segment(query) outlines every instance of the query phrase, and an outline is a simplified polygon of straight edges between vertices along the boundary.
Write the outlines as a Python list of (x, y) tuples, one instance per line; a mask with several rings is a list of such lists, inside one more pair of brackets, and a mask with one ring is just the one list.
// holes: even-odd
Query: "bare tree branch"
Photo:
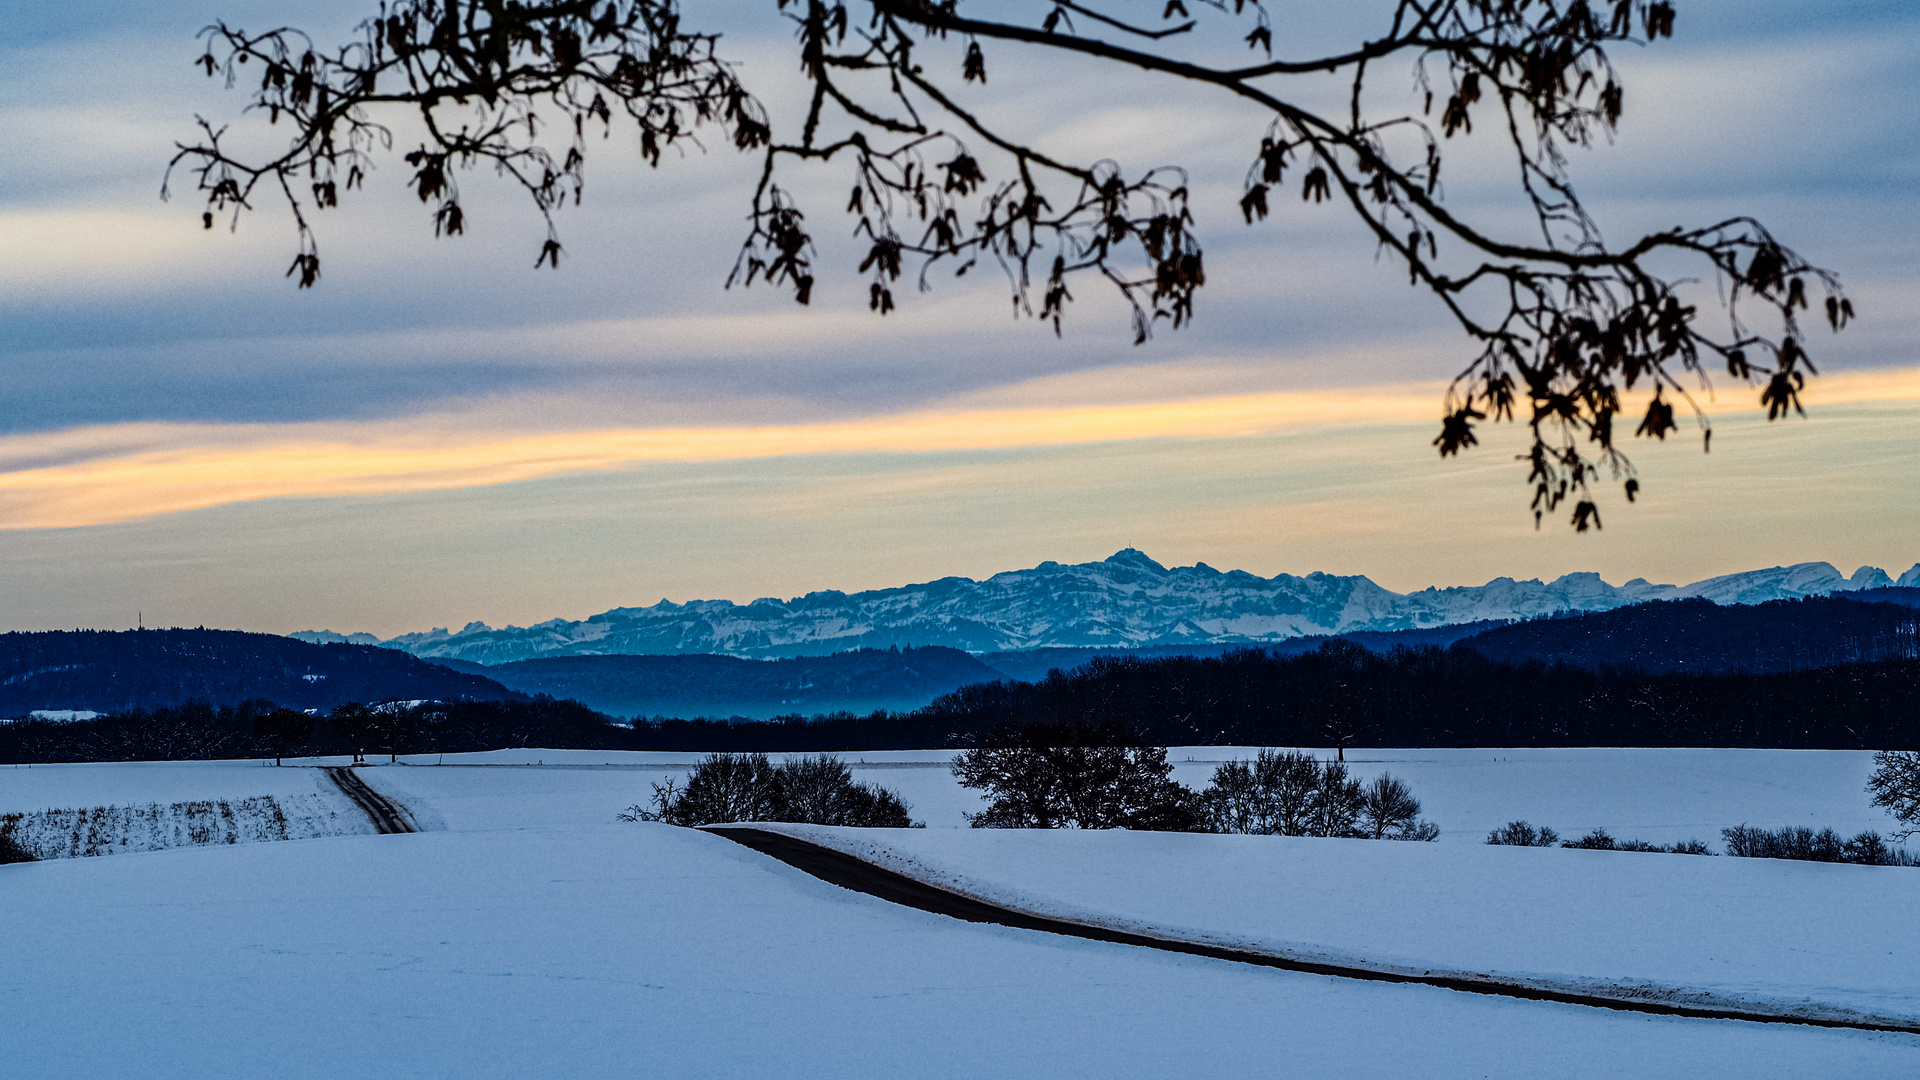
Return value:
[[(1267, 112), (1237, 206), (1248, 226), (1270, 216), (1290, 176), (1305, 203), (1342, 205), (1452, 316), (1480, 350), (1448, 390), (1436, 447), (1443, 457), (1477, 444), (1480, 421), (1515, 420), (1530, 428), (1529, 480), (1536, 523), (1568, 504), (1579, 531), (1600, 525), (1592, 488), (1604, 469), (1634, 500), (1640, 479), (1614, 438), (1626, 392), (1652, 390), (1634, 435), (1663, 440), (1712, 367), (1760, 388), (1770, 419), (1802, 411), (1799, 394), (1813, 368), (1800, 320), (1817, 285), (1834, 331), (1854, 316), (1835, 274), (1805, 262), (1750, 217), (1658, 232), (1613, 249), (1580, 202), (1567, 170), (1567, 150), (1610, 135), (1624, 111), (1624, 88), (1606, 50), (1671, 38), (1676, 14), (1670, 0), (1396, 0), (1382, 36), (1330, 56), (1274, 60), (1272, 19), (1261, 0), (1170, 1), (1157, 21), (1123, 15), (1116, 0), (1032, 0), (1032, 22), (971, 18), (960, 0), (774, 0), (793, 25), (811, 95), (797, 136), (776, 137), (764, 110), (716, 52), (717, 36), (686, 32), (674, 0), (389, 0), (348, 45), (325, 54), (291, 28), (254, 35), (216, 23), (199, 64), (231, 85), (260, 65), (248, 109), (292, 124), (289, 151), (261, 164), (235, 159), (210, 123), (174, 157), (206, 196), (205, 225), (251, 208), (265, 180), (291, 208), (300, 244), (288, 273), (304, 288), (318, 283), (321, 265), (310, 216), (359, 186), (394, 136), (374, 115), (411, 109), (429, 136), (404, 156), (439, 236), (465, 231), (456, 173), (485, 163), (527, 191), (549, 228), (535, 265), (560, 263), (554, 211), (583, 196), (588, 124), (610, 134), (618, 111), (652, 164), (710, 125), (765, 161), (750, 200), (750, 228), (727, 284), (776, 284), (808, 304), (817, 275), (809, 220), (780, 178), (787, 167), (840, 160), (853, 172), (847, 210), (867, 247), (856, 271), (868, 279), (870, 308), (883, 316), (897, 305), (893, 287), (914, 260), (921, 290), (937, 265), (963, 275), (988, 257), (1008, 276), (1013, 311), (1062, 328), (1075, 276), (1098, 274), (1130, 304), (1135, 342), (1145, 342), (1158, 321), (1184, 327), (1207, 278), (1185, 171), (1070, 160), (1019, 138), (960, 99), (964, 85), (989, 78), (984, 45), (1076, 55), (1164, 79), (1209, 86)], [(1490, 117), (1512, 160), (1539, 239), (1503, 236), (1447, 209), (1440, 181), (1445, 147)], [(1681, 292), (1691, 281), (1663, 276), (1652, 264), (1675, 256), (1704, 264), (1719, 286), (1726, 330), (1710, 332)], [(1370, 81), (1396, 56), (1410, 66), (1424, 102), (1417, 111), (1371, 108)], [(1299, 76), (1349, 79), (1343, 114), (1316, 113), (1290, 96)], [(1261, 62), (1227, 66), (1201, 21), (1238, 35)], [(1757, 304), (1780, 320), (1774, 334), (1749, 330), (1742, 308)]]

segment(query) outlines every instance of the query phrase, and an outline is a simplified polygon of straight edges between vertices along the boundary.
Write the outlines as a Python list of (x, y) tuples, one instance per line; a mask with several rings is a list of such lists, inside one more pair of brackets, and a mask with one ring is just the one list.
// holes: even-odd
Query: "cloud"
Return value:
[(666, 462), (707, 462), (814, 455), (925, 453), (1071, 445), (1162, 438), (1229, 438), (1261, 434), (1292, 426), (1414, 422), (1433, 413), (1436, 387), (1401, 392), (1256, 394), (1149, 403), (929, 411), (814, 424), (755, 427), (563, 431), (528, 434), (458, 431), (414, 418), (400, 423), (202, 428), (166, 425), (98, 429), (93, 438), (108, 452), (88, 456), (85, 433), (63, 432), (53, 439), (24, 435), (0, 442), (0, 460), (41, 458), (61, 453), (86, 459), (0, 472), (0, 520), (13, 529), (75, 527), (259, 499), (384, 494), (466, 488)]
[[(1073, 403), (1074, 378), (1035, 381), (1031, 398), (1050, 404), (1012, 406), (1006, 392), (960, 399), (945, 408), (803, 424), (728, 427), (522, 431), (476, 428), (472, 417), (446, 416), (360, 424), (218, 426), (138, 425), (0, 439), (0, 461), (17, 464), (0, 475), (0, 518), (10, 530), (78, 527), (262, 499), (383, 495), (472, 488), (665, 463), (716, 462), (815, 456), (933, 454), (1182, 439), (1231, 440), (1302, 429), (1431, 424), (1442, 388), (1439, 384), (1329, 391), (1248, 393), (1131, 401), (1107, 379), (1090, 384), (1110, 396), (1104, 403)], [(1920, 399), (1920, 368), (1833, 376), (1810, 395), (1815, 405)], [(1750, 392), (1705, 402), (1727, 416), (1753, 411)], [(1167, 373), (1146, 369), (1133, 383), (1136, 394), (1168, 390)], [(1189, 369), (1187, 386), (1207, 385)]]

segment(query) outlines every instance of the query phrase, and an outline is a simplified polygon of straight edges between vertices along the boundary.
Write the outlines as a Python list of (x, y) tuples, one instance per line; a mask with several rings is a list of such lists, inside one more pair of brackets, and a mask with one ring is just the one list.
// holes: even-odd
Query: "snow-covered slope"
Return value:
[[(600, 766), (600, 753), (528, 750), (466, 757), (489, 768), (366, 768), (363, 780), (450, 827), (414, 835), (340, 837), (0, 866), (6, 1076), (50, 1079), (627, 1078), (1158, 1078), (1336, 1077), (1340, 1080), (1462, 1080), (1490, 1076), (1590, 1080), (1908, 1078), (1920, 1073), (1920, 1038), (1804, 1026), (1685, 1020), (1304, 974), (958, 921), (838, 888), (712, 834), (612, 819), (650, 772)], [(1377, 959), (1442, 959), (1486, 969), (1594, 978), (1657, 979), (1680, 987), (1907, 1014), (1917, 986), (1914, 870), (1619, 853), (1308, 840), (1094, 833), (1039, 835), (928, 829), (884, 833), (901, 852), (966, 871), (972, 885), (1132, 922)], [(181, 777), (143, 782), (180, 798), (288, 784), (294, 770), (183, 762)], [(35, 782), (45, 805), (85, 805), (126, 774), (115, 766), (71, 766)], [(1603, 757), (1560, 791), (1610, 796), (1644, 762)], [(26, 769), (0, 771), (0, 796)]]
[[(1498, 578), (1485, 585), (1393, 593), (1363, 576), (1279, 575), (1269, 578), (1205, 565), (1167, 568), (1136, 549), (1126, 549), (1100, 562), (1071, 565), (1050, 562), (977, 581), (962, 577), (852, 594), (828, 590), (786, 600), (766, 598), (744, 605), (718, 599), (614, 609), (581, 621), (553, 620), (532, 626), (495, 629), (475, 621), (455, 633), (442, 628), (379, 642), (420, 656), (495, 663), (555, 655), (710, 653), (765, 657), (823, 654), (861, 647), (939, 645), (978, 652), (1050, 647), (1116, 647), (1274, 641), (1308, 635), (1421, 628), (1484, 620), (1516, 620), (1568, 612), (1602, 611), (1642, 601), (1702, 597), (1721, 603), (1755, 603), (1892, 585), (1885, 570), (1863, 566), (1849, 578), (1827, 563), (1806, 563), (1713, 578), (1687, 586), (1659, 585), (1638, 578), (1616, 588), (1592, 573), (1569, 574), (1550, 582)], [(310, 631), (291, 635), (309, 641), (371, 641), (370, 635)], [(1899, 584), (1920, 584), (1920, 563), (1900, 577)]]

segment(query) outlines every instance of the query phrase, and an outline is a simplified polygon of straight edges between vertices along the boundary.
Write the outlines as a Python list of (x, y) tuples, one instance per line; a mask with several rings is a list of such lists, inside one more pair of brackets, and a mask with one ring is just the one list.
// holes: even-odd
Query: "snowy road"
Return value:
[(364, 783), (355, 773), (353, 767), (329, 766), (322, 770), (331, 782), (358, 808), (366, 814), (378, 833), (383, 835), (415, 832), (419, 831), (404, 806), (391, 801)]
[[(1789, 1006), (1766, 1010), (1682, 1003), (1696, 994), (1654, 999), (1642, 984), (1621, 988), (1623, 993), (1584, 992), (1478, 974), (1397, 969), (1381, 965), (1330, 964), (1274, 951), (1257, 951), (1119, 929), (1099, 922), (1075, 921), (993, 903), (903, 874), (805, 837), (811, 828), (748, 826), (705, 826), (705, 830), (777, 859), (832, 884), (912, 908), (966, 921), (999, 925), (1291, 971), (1376, 982), (1425, 985), (1455, 991), (1668, 1016), (1764, 1023), (1795, 1023), (1823, 1027), (1920, 1035), (1920, 1021), (1854, 1016), (1839, 1017)], [(842, 830), (838, 833), (868, 833), (874, 830)]]

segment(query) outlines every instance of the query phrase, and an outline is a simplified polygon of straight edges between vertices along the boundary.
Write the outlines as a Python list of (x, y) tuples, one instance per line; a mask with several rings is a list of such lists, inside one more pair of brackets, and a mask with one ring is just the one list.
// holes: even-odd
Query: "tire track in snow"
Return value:
[(403, 806), (388, 799), (363, 782), (351, 767), (322, 767), (322, 770), (337, 787), (369, 817), (379, 834), (413, 833), (419, 830)]
[(1598, 995), (1454, 974), (1420, 974), (1317, 962), (1175, 939), (1162, 938), (1024, 912), (946, 890), (810, 841), (751, 826), (715, 825), (701, 828), (774, 858), (832, 884), (904, 906), (963, 920), (1199, 956), (1302, 973), (1368, 981), (1426, 985), (1455, 991), (1669, 1016), (1914, 1034), (1920, 1034), (1920, 1025), (1879, 1019), (1809, 1016), (1678, 1004), (1670, 1002)]

